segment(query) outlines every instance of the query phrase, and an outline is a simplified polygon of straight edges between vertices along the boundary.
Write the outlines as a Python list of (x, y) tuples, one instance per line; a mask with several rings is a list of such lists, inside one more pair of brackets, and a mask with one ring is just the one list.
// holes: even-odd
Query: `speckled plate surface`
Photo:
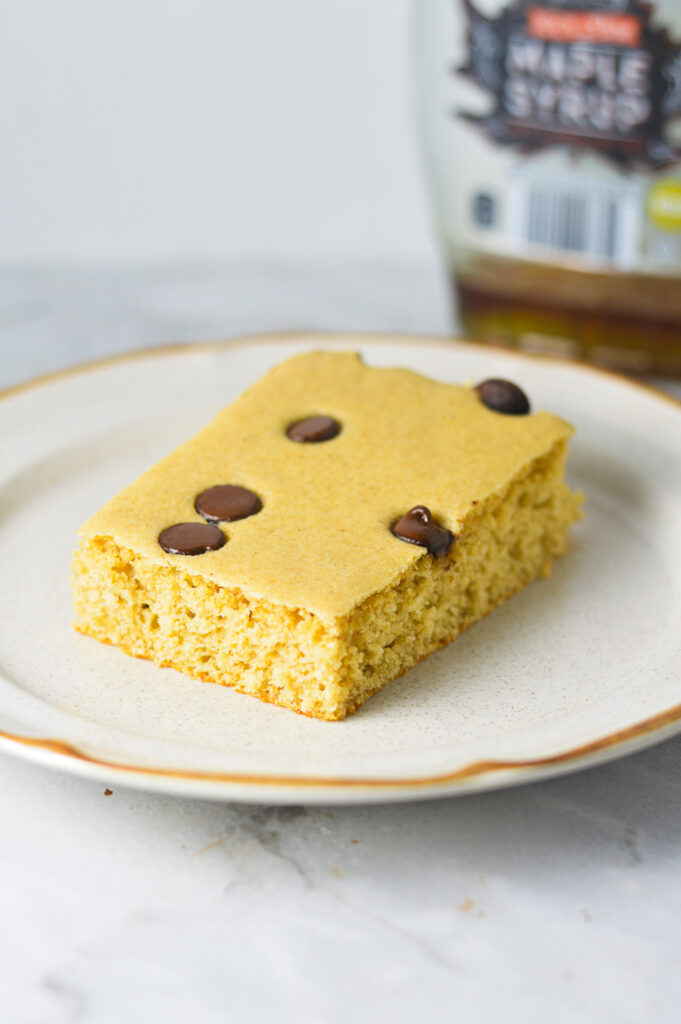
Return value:
[[(665, 396), (597, 370), (475, 346), (417, 339), (289, 337), (161, 349), (54, 375), (5, 393), (0, 401), (0, 747), (44, 764), (110, 782), (199, 797), (289, 803), (403, 800), (509, 785), (596, 764), (681, 732), (681, 406)], [(529, 392), (534, 404), (568, 418), (578, 429), (572, 448), (570, 477), (586, 494), (586, 517), (574, 530), (572, 548), (548, 580), (537, 582), (368, 702), (357, 714), (339, 723), (321, 723), (129, 657), (72, 631), (68, 577), (77, 526), (113, 493), (195, 431), (274, 363), (303, 348), (324, 346), (359, 349), (370, 364), (407, 366), (448, 382), (496, 376), (514, 379)]]

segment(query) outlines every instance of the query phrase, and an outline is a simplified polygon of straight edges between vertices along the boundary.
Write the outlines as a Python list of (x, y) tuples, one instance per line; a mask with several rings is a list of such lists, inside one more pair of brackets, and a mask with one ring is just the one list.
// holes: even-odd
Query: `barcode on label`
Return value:
[(590, 264), (614, 265), (624, 269), (635, 265), (639, 253), (642, 200), (637, 185), (601, 183), (582, 177), (541, 180), (535, 175), (515, 174), (511, 179), (509, 193), (509, 228), (513, 243), (525, 249), (536, 247), (581, 256)]

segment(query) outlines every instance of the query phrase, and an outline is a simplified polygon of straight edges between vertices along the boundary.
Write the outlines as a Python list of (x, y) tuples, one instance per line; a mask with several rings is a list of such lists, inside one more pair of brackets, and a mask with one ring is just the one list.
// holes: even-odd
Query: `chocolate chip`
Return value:
[(159, 544), (168, 553), (188, 555), (196, 555), (221, 548), (227, 542), (224, 534), (218, 527), (211, 524), (188, 522), (173, 525), (161, 531), (158, 537)]
[(246, 488), (235, 485), (216, 485), (201, 492), (197, 497), (195, 503), (195, 508), (197, 512), (210, 522), (228, 522), (242, 519), (253, 515), (261, 510), (262, 504), (257, 494)]
[(415, 506), (401, 517), (391, 528), (393, 535), (407, 542), (425, 547), (429, 553), (436, 556), (447, 553), (455, 539), (452, 532), (440, 526), (434, 522), (430, 510), (424, 506)]
[(497, 412), (510, 415), (524, 415), (530, 413), (530, 403), (524, 392), (516, 385), (506, 380), (500, 379), (488, 379), (477, 385), (475, 389), (484, 405), (490, 409)]
[(341, 427), (339, 422), (330, 416), (316, 416), (301, 420), (291, 425), (287, 431), (287, 436), (294, 441), (304, 443), (314, 443), (326, 441), (335, 437), (340, 433)]

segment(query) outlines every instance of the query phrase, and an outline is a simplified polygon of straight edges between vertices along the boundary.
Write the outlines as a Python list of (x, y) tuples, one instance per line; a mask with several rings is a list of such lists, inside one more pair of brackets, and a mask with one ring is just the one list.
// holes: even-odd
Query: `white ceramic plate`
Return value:
[[(486, 348), (422, 339), (288, 337), (150, 351), (49, 377), (5, 393), (0, 402), (0, 740), (4, 750), (94, 778), (179, 794), (262, 802), (335, 802), (396, 800), (457, 793), (527, 781), (607, 760), (660, 740), (681, 729), (681, 405), (664, 396), (601, 371)], [(318, 722), (124, 655), (72, 631), (68, 576), (76, 529), (106, 499), (201, 426), (274, 363), (303, 348), (324, 346), (360, 349), (369, 364), (407, 366), (448, 382), (497, 376), (514, 379), (529, 392), (534, 405), (564, 416), (578, 427), (571, 458), (571, 479), (586, 493), (586, 517), (574, 530), (572, 548), (548, 580), (534, 583), (464, 635), (371, 699), (357, 714), (339, 723)]]

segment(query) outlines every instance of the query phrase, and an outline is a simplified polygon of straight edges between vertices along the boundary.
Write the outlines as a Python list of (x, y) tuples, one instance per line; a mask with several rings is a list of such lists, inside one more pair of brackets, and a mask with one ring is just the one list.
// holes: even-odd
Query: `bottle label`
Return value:
[(455, 24), (458, 49), (447, 71), (451, 92), (446, 114), (450, 125), (444, 151), (458, 188), (445, 190), (444, 214), (449, 235), (462, 249), (601, 271), (611, 269), (665, 275), (681, 273), (681, 1), (671, 29), (661, 15), (662, 5), (637, 0), (485, 0), (485, 14), (477, 8), (484, 0), (449, 0), (463, 15)]
[(668, 136), (669, 123), (681, 115), (681, 44), (671, 39), (666, 29), (652, 23), (653, 6), (640, 0), (514, 0), (495, 17), (487, 17), (477, 10), (472, 0), (464, 0), (468, 56), (458, 71), (485, 89), (492, 100), (492, 110), (481, 115), (460, 109), (457, 115), (477, 125), (495, 143), (529, 152), (560, 145), (579, 151), (594, 150), (624, 168), (657, 169), (681, 160), (681, 153)]
[(641, 183), (635, 179), (603, 180), (573, 169), (548, 176), (529, 161), (516, 166), (509, 176), (507, 196), (508, 214), (508, 230), (511, 242), (518, 250), (543, 249), (579, 257), (585, 263), (594, 265), (611, 265), (623, 270), (636, 268), (641, 245), (643, 200)]

